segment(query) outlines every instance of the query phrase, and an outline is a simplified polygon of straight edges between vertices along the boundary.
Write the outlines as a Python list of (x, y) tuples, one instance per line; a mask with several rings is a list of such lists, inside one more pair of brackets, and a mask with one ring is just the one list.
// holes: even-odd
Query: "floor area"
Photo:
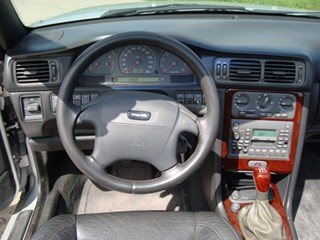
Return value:
[(10, 205), (10, 206), (5, 209), (1, 211), (0, 212), (0, 238), (1, 238), (3, 233), (4, 233), (6, 226), (11, 216), (14, 212), (17, 205), (19, 201), (20, 197), (21, 194), (19, 193), (15, 198), (11, 204)]
[(85, 184), (83, 189), (77, 214), (97, 213), (102, 212), (111, 212), (132, 211), (155, 210), (160, 210), (179, 211), (183, 210), (182, 192), (180, 188), (175, 188), (172, 190), (163, 191), (149, 194), (130, 194), (122, 193), (114, 191), (104, 191), (100, 189), (96, 186), (88, 179)]
[[(56, 214), (70, 213), (83, 214), (88, 213), (141, 210), (160, 210), (181, 211), (188, 207), (190, 203), (190, 199), (186, 198), (185, 187), (179, 187), (169, 190), (150, 194), (138, 195), (128, 194), (111, 191), (105, 191), (100, 189), (83, 175), (71, 174), (63, 174), (63, 177), (57, 175), (53, 182), (55, 184), (51, 193), (52, 197), (51, 206), (55, 206), (54, 202), (58, 201), (57, 208), (64, 209), (62, 212), (56, 212)], [(320, 210), (319, 206), (320, 200), (320, 143), (307, 143), (304, 148), (302, 159), (293, 202), (293, 209), (294, 223), (300, 240), (307, 240), (320, 239)], [(6, 223), (13, 212), (17, 203), (17, 197), (10, 207), (0, 212), (0, 238), (4, 230)], [(61, 199), (68, 199), (73, 201), (67, 202), (61, 201)], [(202, 195), (193, 193), (192, 196), (197, 195)], [(57, 210), (51, 209), (52, 213)], [(193, 190), (198, 187), (192, 187)], [(58, 199), (54, 196), (60, 196)]]
[(320, 147), (319, 149), (320, 143), (314, 144), (306, 144), (304, 148), (303, 154), (298, 177), (294, 199), (293, 204), (293, 210), (294, 222), (298, 236), (300, 240), (313, 240), (320, 239), (320, 209), (319, 205), (320, 201)]

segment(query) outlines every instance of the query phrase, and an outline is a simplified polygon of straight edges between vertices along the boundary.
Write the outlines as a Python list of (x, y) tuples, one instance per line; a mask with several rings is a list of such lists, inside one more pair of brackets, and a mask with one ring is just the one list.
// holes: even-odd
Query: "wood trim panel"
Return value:
[[(300, 125), (301, 117), (303, 102), (303, 94), (295, 92), (286, 92), (286, 94), (292, 94), (297, 98), (295, 116), (293, 119), (267, 118), (250, 118), (250, 120), (260, 120), (283, 121), (293, 121), (294, 127), (292, 133), (292, 139), (289, 160), (278, 159), (271, 160), (259, 158), (259, 160), (267, 162), (270, 171), (278, 173), (289, 173), (292, 171), (296, 154), (296, 150), (298, 141)], [(225, 116), (224, 121), (224, 125), (222, 149), (222, 165), (223, 169), (228, 170), (252, 170), (254, 169), (248, 166), (248, 162), (252, 160), (256, 160), (254, 157), (250, 158), (228, 158), (228, 144), (230, 131), (231, 127), (230, 124), (232, 117), (232, 99), (234, 94), (239, 91), (252, 92), (264, 92), (266, 91), (248, 90), (239, 90), (233, 89), (226, 91), (225, 100), (225, 105), (224, 112)], [(270, 91), (270, 93), (282, 93), (275, 91)], [(237, 119), (249, 119), (245, 118), (237, 117)]]
[[(277, 188), (276, 184), (272, 183), (271, 186), (274, 191), (274, 198), (272, 202), (271, 203), (272, 206), (277, 210), (281, 217), (283, 222), (287, 237), (287, 240), (292, 240), (292, 233), (291, 235), (290, 227), (287, 220), (285, 211), (283, 206), (282, 203), (279, 192)], [(225, 197), (224, 202), (224, 206), (229, 220), (236, 229), (240, 234), (243, 238), (243, 236), (238, 219), (238, 213), (236, 213), (232, 212), (231, 207), (231, 203), (230, 199)], [(246, 205), (248, 204), (241, 204), (241, 208)]]

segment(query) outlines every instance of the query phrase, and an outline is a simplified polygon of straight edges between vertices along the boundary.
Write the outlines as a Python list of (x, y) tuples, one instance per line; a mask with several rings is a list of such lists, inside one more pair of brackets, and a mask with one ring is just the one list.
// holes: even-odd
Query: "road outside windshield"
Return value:
[[(88, 1), (74, 0), (11, 0), (11, 1), (21, 20), (25, 26), (34, 27), (43, 25), (47, 25), (55, 23), (87, 19), (97, 18), (105, 12), (109, 9), (133, 8), (138, 7), (148, 7), (166, 4), (192, 4), (190, 3), (199, 4), (210, 4), (214, 5), (250, 7), (253, 6), (268, 6), (268, 8), (276, 10), (282, 7), (291, 8), (295, 11), (302, 10), (320, 11), (320, 0), (239, 0), (206, 1), (177, 1), (171, 0), (167, 1), (137, 0), (92, 0)], [(61, 16), (63, 17), (59, 20), (55, 21), (46, 21), (56, 17)], [(91, 10), (91, 12), (85, 11), (77, 12), (77, 10), (81, 10), (84, 9)], [(71, 17), (73, 12), (77, 14), (77, 18)], [(96, 15), (91, 13), (96, 10)]]

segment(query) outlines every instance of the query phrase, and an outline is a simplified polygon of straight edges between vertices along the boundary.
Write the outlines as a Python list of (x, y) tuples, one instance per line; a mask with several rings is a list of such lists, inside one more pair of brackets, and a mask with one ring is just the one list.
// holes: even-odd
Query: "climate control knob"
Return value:
[(249, 103), (249, 98), (246, 94), (240, 93), (235, 97), (235, 99), (234, 100), (236, 105), (241, 108), (246, 107)]
[(293, 99), (292, 101), (291, 97), (287, 96), (285, 96), (281, 98), (279, 104), (282, 109), (287, 111), (292, 109), (293, 105)]
[(266, 109), (271, 106), (272, 102), (272, 99), (270, 95), (268, 94), (263, 94), (258, 97), (259, 98), (258, 101), (258, 106), (262, 109)]

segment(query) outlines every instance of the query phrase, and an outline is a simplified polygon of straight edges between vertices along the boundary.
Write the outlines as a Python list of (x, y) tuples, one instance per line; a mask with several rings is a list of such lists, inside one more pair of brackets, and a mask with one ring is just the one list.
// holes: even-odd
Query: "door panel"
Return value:
[[(11, 157), (10, 145), (7, 138), (6, 131), (4, 125), (2, 114), (6, 114), (0, 108), (0, 132), (1, 130), (0, 139), (0, 210), (6, 208), (12, 201), (17, 191), (17, 186), (18, 184), (16, 170), (12, 161), (10, 165), (9, 157)], [(0, 86), (3, 78), (3, 52), (0, 48)], [(0, 102), (4, 103), (3, 102), (4, 99), (2, 94), (1, 87), (0, 92)], [(2, 108), (3, 104), (0, 104), (0, 107)], [(14, 168), (13, 170), (12, 172), (12, 168)]]

